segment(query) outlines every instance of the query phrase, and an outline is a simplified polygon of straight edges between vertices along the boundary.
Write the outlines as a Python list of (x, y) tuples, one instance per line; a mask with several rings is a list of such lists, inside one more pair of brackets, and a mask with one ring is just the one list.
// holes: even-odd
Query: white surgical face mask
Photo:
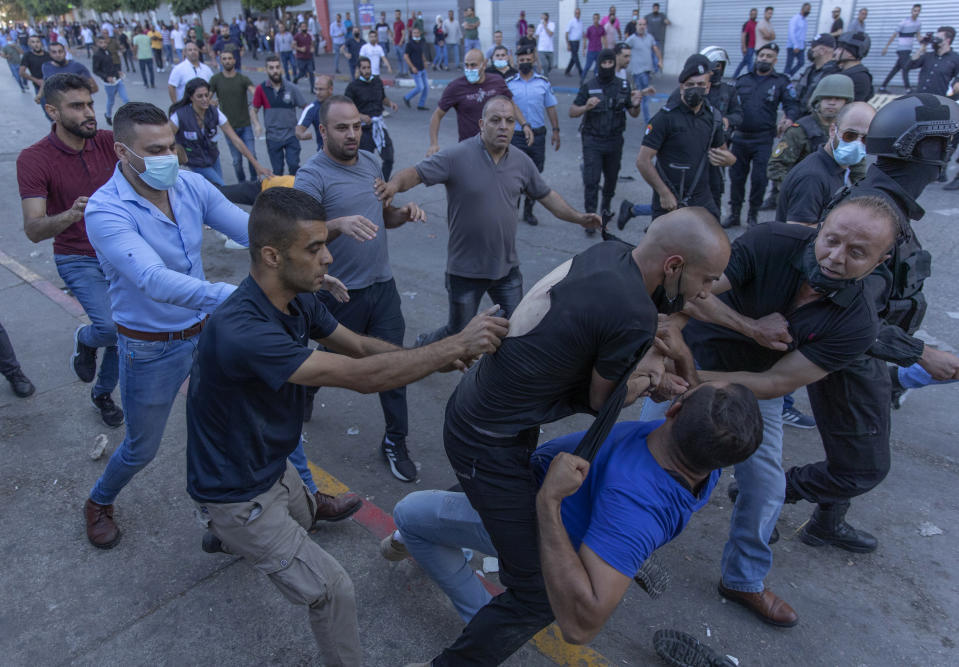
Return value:
[[(126, 145), (122, 144), (131, 153), (144, 161), (145, 168), (143, 172), (137, 172), (141, 180), (150, 187), (159, 190), (169, 190), (176, 184), (179, 165), (177, 154), (141, 157)], [(130, 167), (137, 171), (131, 162)]]

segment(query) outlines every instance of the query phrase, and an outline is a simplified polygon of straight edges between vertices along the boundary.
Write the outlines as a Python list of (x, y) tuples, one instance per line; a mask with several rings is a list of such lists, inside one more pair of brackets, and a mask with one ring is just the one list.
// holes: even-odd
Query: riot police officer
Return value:
[[(830, 124), (834, 122), (843, 106), (853, 101), (854, 94), (852, 81), (847, 77), (840, 74), (830, 74), (821, 79), (810, 99), (809, 108), (811, 112), (801, 117), (786, 130), (774, 149), (767, 168), (767, 177), (773, 184), (772, 192), (761, 208), (767, 211), (770, 201), (774, 210), (778, 200), (779, 186), (789, 171), (807, 156), (816, 152), (828, 139)], [(850, 169), (850, 179), (854, 182), (860, 180), (865, 174), (865, 163), (860, 163)]]
[(874, 91), (872, 74), (861, 62), (868, 54), (871, 43), (869, 37), (864, 33), (860, 32), (854, 33), (848, 32), (841, 35), (838, 39), (835, 54), (836, 63), (841, 73), (852, 79), (854, 86), (854, 101), (867, 101), (873, 97)]
[(756, 63), (753, 71), (739, 77), (736, 82), (736, 88), (743, 110), (743, 120), (738, 130), (733, 133), (731, 148), (737, 160), (730, 170), (730, 214), (722, 223), (724, 227), (738, 226), (741, 221), (741, 210), (745, 195), (746, 178), (751, 174), (750, 196), (747, 223), (753, 225), (758, 223), (758, 212), (762, 203), (767, 183), (766, 172), (772, 149), (772, 143), (777, 131), (777, 113), (781, 104), (785, 116), (784, 121), (790, 123), (801, 115), (795, 88), (788, 77), (773, 70), (778, 57), (779, 48), (776, 43), (767, 43), (756, 52)]
[(891, 384), (885, 361), (906, 367), (918, 362), (934, 379), (959, 378), (959, 357), (927, 347), (915, 335), (927, 308), (922, 286), (930, 274), (931, 256), (922, 247), (909, 221), (921, 220), (925, 212), (916, 202), (925, 187), (936, 180), (954, 151), (959, 137), (959, 106), (948, 98), (920, 93), (896, 99), (879, 110), (870, 125), (866, 141), (867, 152), (878, 158), (863, 180), (840, 195), (851, 197), (875, 196), (884, 199), (900, 212), (900, 235), (889, 259), (864, 281), (864, 289), (874, 297), (881, 320), (880, 332), (868, 355), (806, 388), (824, 445), (827, 460), (787, 470), (786, 503), (804, 499), (819, 505), (800, 535), (803, 542), (815, 546), (829, 544), (855, 552), (870, 552), (877, 547), (876, 537), (850, 526), (844, 519), (852, 497), (865, 493), (880, 483), (889, 470), (890, 404)]
[(839, 71), (838, 67), (835, 62), (835, 54), (836, 40), (830, 33), (823, 33), (813, 40), (807, 52), (807, 58), (811, 63), (802, 73), (796, 84), (796, 88), (801, 108), (805, 111), (811, 107), (811, 98), (819, 82), (824, 77)]
[[(626, 125), (626, 113), (636, 118), (641, 110), (642, 92), (631, 88), (627, 81), (616, 76), (616, 57), (613, 49), (605, 49), (600, 52), (596, 76), (583, 83), (569, 110), (569, 116), (573, 118), (584, 117), (580, 127), (583, 155), (582, 174), (584, 186), (584, 210), (588, 213), (596, 213), (600, 176), (603, 176), (602, 203), (602, 216), (605, 224), (613, 217), (611, 207), (621, 163), (624, 133)], [(588, 235), (595, 233), (595, 229), (586, 229)]]

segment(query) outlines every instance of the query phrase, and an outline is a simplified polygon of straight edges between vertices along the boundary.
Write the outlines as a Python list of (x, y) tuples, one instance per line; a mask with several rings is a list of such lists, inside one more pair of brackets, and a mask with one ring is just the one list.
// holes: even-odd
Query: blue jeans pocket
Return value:
[(144, 362), (153, 360), (162, 356), (166, 350), (168, 343), (167, 341), (151, 341), (133, 340), (125, 338), (121, 338), (124, 355), (130, 362)]

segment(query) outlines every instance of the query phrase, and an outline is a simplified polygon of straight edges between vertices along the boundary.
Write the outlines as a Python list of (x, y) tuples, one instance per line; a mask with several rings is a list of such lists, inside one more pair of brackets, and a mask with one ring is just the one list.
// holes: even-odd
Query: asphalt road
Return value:
[[(201, 529), (193, 519), (184, 477), (184, 400), (178, 398), (157, 459), (123, 491), (116, 506), (124, 538), (114, 550), (101, 553), (86, 542), (80, 507), (107, 460), (87, 456), (98, 433), (108, 435), (108, 456), (124, 433), (104, 426), (89, 404), (89, 391), (67, 367), (77, 315), (51, 299), (44, 280), (60, 288), (49, 241), (35, 246), (23, 236), (15, 174), (16, 153), (49, 131), (38, 107), (5, 76), (0, 78), (0, 192), (9, 209), (0, 233), (0, 314), (38, 394), (22, 401), (0, 386), (0, 516), (2, 520), (0, 600), (0, 662), (12, 665), (314, 664), (318, 658), (304, 611), (289, 604), (266, 579), (238, 560), (200, 552)], [(893, 415), (893, 470), (881, 486), (853, 504), (849, 521), (877, 535), (881, 545), (874, 554), (860, 555), (803, 545), (796, 534), (812, 509), (806, 504), (785, 507), (779, 525), (782, 536), (767, 585), (792, 604), (802, 619), (792, 630), (768, 627), (718, 596), (719, 561), (728, 525), (727, 477), (684, 534), (658, 554), (673, 574), (669, 591), (656, 601), (634, 586), (592, 646), (597, 653), (583, 663), (561, 646), (543, 653), (529, 645), (510, 660), (510, 665), (587, 664), (658, 664), (650, 644), (655, 629), (681, 629), (746, 665), (953, 665), (959, 663), (959, 583), (953, 570), (959, 547), (956, 387), (924, 388)], [(339, 390), (321, 390), (312, 422), (304, 426), (310, 460), (387, 513), (408, 491), (448, 487), (454, 481), (441, 444), (442, 409), (457, 377), (439, 374), (409, 387), (411, 454), (421, 465), (420, 481), (407, 485), (392, 478), (378, 451), (383, 421), (377, 398)], [(456, 637), (461, 625), (451, 606), (412, 561), (392, 565), (378, 557), (376, 531), (358, 520), (322, 528), (313, 537), (345, 565), (356, 585), (365, 664), (379, 666), (425, 660)], [(389, 231), (391, 259), (407, 323), (407, 341), (445, 321), (445, 195), (442, 189), (417, 187), (401, 199), (417, 201), (428, 213), (428, 222)], [(928, 214), (916, 229), (934, 257), (934, 276), (927, 284), (930, 307), (922, 333), (946, 346), (959, 347), (956, 222), (959, 218), (959, 196), (933, 184), (920, 199)], [(581, 230), (538, 209), (539, 227), (519, 226), (518, 246), (527, 288), (557, 264), (594, 243)], [(544, 178), (576, 207), (582, 207), (578, 124), (565, 115), (572, 95), (559, 94), (562, 150), (548, 153)], [(396, 169), (421, 160), (427, 145), (427, 113), (402, 108), (387, 121), (396, 146)], [(203, 249), (207, 278), (237, 282), (247, 274), (247, 253), (227, 249), (209, 232)], [(617, 196), (647, 202), (651, 194), (632, 165), (642, 137), (642, 120), (631, 120), (625, 139), (624, 169)], [(786, 466), (822, 458), (817, 432), (787, 429), (784, 456)], [(131, 96), (167, 106), (164, 74), (154, 92), (128, 79)], [(544, 427), (544, 439), (586, 426), (587, 419), (573, 418)], [(440, 143), (455, 142), (455, 119), (444, 120)], [(623, 236), (636, 241), (645, 223), (632, 221)], [(920, 536), (923, 521), (936, 525), (943, 534)], [(221, 141), (225, 176), (233, 181), (228, 152)], [(623, 419), (638, 419), (639, 405), (624, 411)], [(314, 141), (303, 142), (303, 160), (314, 152)], [(432, 90), (428, 104), (434, 107), (440, 91)], [(568, 85), (560, 72), (553, 82)], [(801, 391), (798, 406), (809, 407)]]

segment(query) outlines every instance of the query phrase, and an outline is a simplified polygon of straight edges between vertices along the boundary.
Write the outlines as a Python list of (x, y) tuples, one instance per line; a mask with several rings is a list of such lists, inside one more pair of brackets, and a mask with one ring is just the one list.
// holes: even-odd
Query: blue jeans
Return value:
[(904, 388), (909, 389), (919, 388), (933, 384), (947, 384), (957, 382), (957, 380), (934, 380), (930, 374), (917, 363), (909, 367), (902, 367), (898, 368), (898, 376), (900, 385)]
[(13, 77), (18, 84), (21, 90), (27, 90), (27, 85), (25, 81), (20, 77), (19, 70), (19, 64), (16, 65), (8, 63), (8, 65), (13, 76)]
[(183, 57), (183, 49), (179, 48), (175, 49), (176, 60), (178, 61), (182, 61)]
[(172, 67), (174, 62), (173, 53), (173, 48), (172, 44), (164, 44), (162, 48), (164, 54), (167, 61), (169, 67)]
[(293, 76), (295, 75), (295, 59), (292, 51), (281, 51), (280, 55), (283, 72), (285, 73), (285, 77), (287, 81), (291, 81)]
[(278, 142), (267, 139), (267, 148), (272, 170), (277, 177), (284, 174), (284, 156), (289, 170), (289, 175), (294, 175), (298, 169), (300, 164), (300, 155), (301, 149), (299, 140), (293, 136), (284, 141)]
[(743, 56), (742, 60), (737, 67), (733, 75), (733, 79), (737, 79), (744, 68), (747, 74), (752, 71), (753, 61), (755, 50), (754, 48), (748, 48)]
[(585, 81), (591, 69), (596, 63), (600, 51), (587, 51), (586, 58), (586, 62), (581, 74), (581, 82)]
[(304, 77), (308, 77), (310, 85), (310, 89), (312, 92), (314, 86), (315, 80), (314, 74), (315, 70), (315, 64), (313, 58), (311, 57), (307, 59), (297, 59), (297, 72), (295, 78), (295, 82)]
[[(634, 74), (633, 77), (633, 81), (635, 89), (642, 90), (649, 86), (650, 78), (650, 72), (647, 71)], [(648, 105), (648, 97), (644, 95), (642, 99), (641, 106), (644, 121), (648, 124), (650, 119), (650, 115)]]
[(336, 73), (339, 73), (339, 65), (341, 56), (340, 49), (342, 44), (333, 43), (332, 47), (334, 55), (334, 68)]
[[(745, 592), (761, 592), (764, 588), (764, 580), (772, 566), (772, 551), (767, 542), (779, 516), (785, 496), (785, 475), (782, 465), (782, 418), (783, 398), (760, 400), (759, 405), (763, 420), (763, 440), (756, 452), (745, 461), (735, 466), (735, 477), (739, 487), (739, 494), (733, 508), (728, 539), (722, 555), (722, 582), (727, 588)], [(662, 418), (671, 403), (665, 402), (657, 404), (647, 398), (639, 420), (645, 421)]]
[(129, 102), (129, 98), (126, 91), (124, 83), (122, 79), (117, 79), (115, 85), (103, 84), (107, 95), (106, 115), (112, 117), (112, 112), (116, 95), (119, 94), (122, 103), (125, 104)]
[(481, 50), (481, 43), (479, 39), (470, 39), (464, 38), (463, 41), (464, 59), (467, 52), (474, 49)]
[(459, 65), (459, 44), (454, 42), (447, 42), (447, 47), (449, 54), (449, 60), (452, 64), (455, 67)]
[(152, 87), (155, 85), (154, 62), (152, 58), (148, 59), (139, 59), (139, 68), (145, 87)]
[(303, 446), (303, 439), (301, 435), (298, 446), (288, 457), (289, 462), (295, 467), (300, 477), (309, 490), (311, 494), (315, 494), (318, 490), (309, 468), (307, 458)]
[(398, 45), (394, 50), (396, 58), (398, 65), (397, 74), (406, 74), (409, 70), (404, 58), (404, 45)]
[(470, 566), (463, 553), (463, 548), (494, 556), (496, 552), (478, 514), (464, 493), (433, 490), (410, 493), (396, 505), (393, 511), (393, 518), (409, 552), (417, 562), (448, 596), (464, 622), (468, 622), (492, 597)]
[(121, 363), (119, 376), (122, 402), (126, 420), (126, 436), (111, 457), (104, 471), (90, 492), (90, 499), (99, 504), (112, 504), (119, 493), (135, 475), (153, 460), (160, 444), (165, 426), (178, 391), (188, 376), (196, 353), (199, 336), (184, 340), (149, 342), (129, 338), (121, 334), (118, 338)]
[(436, 53), (432, 64), (435, 70), (438, 66), (448, 67), (448, 52), (446, 44), (440, 46), (436, 46)]
[(97, 379), (92, 392), (97, 396), (112, 393), (117, 385), (119, 376), (116, 327), (112, 319), (112, 311), (108, 290), (109, 284), (101, 268), (97, 258), (80, 255), (63, 255), (55, 254), (54, 258), (58, 273), (68, 288), (80, 303), (92, 323), (81, 328), (78, 337), (81, 343), (93, 348), (104, 348)]
[(785, 74), (790, 77), (801, 68), (804, 60), (804, 49), (799, 49), (787, 48), (787, 59), (784, 71)]
[(222, 171), (219, 157), (217, 157), (213, 165), (206, 167), (189, 166), (189, 169), (195, 173), (200, 174), (213, 184), (221, 187), (225, 185), (222, 175)]
[(415, 86), (413, 90), (405, 95), (404, 96), (404, 100), (409, 100), (416, 96), (418, 92), (420, 95), (418, 106), (425, 106), (429, 90), (427, 74), (424, 70), (421, 70), (412, 75)]
[[(233, 127), (235, 132), (253, 156), (256, 157), (255, 144), (255, 138), (252, 126), (248, 125), (244, 127)], [(246, 180), (243, 166), (243, 157), (239, 150), (234, 146), (232, 142), (228, 141), (227, 144), (231, 153), (233, 165), (238, 182), (243, 182)], [(250, 179), (256, 181), (256, 172), (251, 162), (249, 165)]]

